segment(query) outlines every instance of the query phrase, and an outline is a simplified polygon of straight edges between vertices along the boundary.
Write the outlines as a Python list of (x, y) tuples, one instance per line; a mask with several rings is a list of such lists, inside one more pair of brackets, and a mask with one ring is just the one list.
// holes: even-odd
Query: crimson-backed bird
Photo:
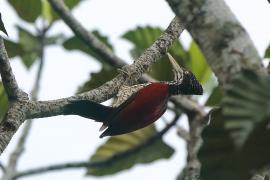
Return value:
[(168, 82), (153, 82), (131, 86), (124, 86), (119, 90), (117, 103), (112, 107), (107, 106), (88, 100), (78, 100), (69, 102), (65, 107), (64, 114), (72, 114), (95, 120), (95, 121), (103, 123), (101, 130), (107, 129), (99, 136), (101, 137), (125, 134), (145, 127), (156, 121), (158, 119), (164, 114), (167, 108), (167, 104), (170, 96), (175, 95), (201, 95), (203, 92), (203, 88), (191, 72), (180, 67), (171, 55), (167, 54), (173, 67), (174, 77), (175, 75), (174, 81)]

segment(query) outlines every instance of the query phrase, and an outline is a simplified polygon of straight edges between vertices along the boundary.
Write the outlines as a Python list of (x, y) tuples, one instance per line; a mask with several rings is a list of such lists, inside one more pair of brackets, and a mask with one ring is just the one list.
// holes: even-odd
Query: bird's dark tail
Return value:
[(86, 100), (77, 100), (75, 101), (70, 101), (64, 108), (64, 114), (67, 115), (78, 115), (87, 118), (92, 119), (99, 122), (107, 122), (114, 113), (115, 112), (115, 108), (106, 106), (103, 105), (92, 101)]

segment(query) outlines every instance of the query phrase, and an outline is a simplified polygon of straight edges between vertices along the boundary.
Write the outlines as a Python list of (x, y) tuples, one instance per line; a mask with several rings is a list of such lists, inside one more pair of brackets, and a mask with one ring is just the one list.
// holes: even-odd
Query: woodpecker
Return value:
[(191, 72), (180, 67), (171, 55), (168, 54), (169, 59), (173, 67), (174, 76), (174, 80), (170, 82), (153, 82), (131, 86), (122, 86), (117, 95), (118, 98), (114, 106), (110, 107), (88, 100), (77, 100), (69, 102), (64, 108), (64, 114), (68, 115), (72, 114), (95, 120), (95, 121), (104, 123), (103, 124), (100, 130), (104, 132), (99, 137), (119, 135), (131, 132), (145, 127), (151, 124), (160, 118), (166, 111), (169, 98), (174, 95), (203, 95), (203, 88), (196, 78)]

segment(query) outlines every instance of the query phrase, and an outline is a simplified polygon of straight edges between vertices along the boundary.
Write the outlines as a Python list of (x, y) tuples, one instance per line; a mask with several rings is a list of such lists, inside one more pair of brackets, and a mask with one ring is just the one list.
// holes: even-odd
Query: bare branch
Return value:
[(2, 79), (3, 85), (7, 94), (7, 95), (10, 100), (19, 99), (27, 99), (27, 94), (25, 93), (21, 90), (19, 88), (14, 75), (12, 71), (12, 69), (10, 65), (7, 53), (5, 49), (3, 38), (0, 35), (0, 72)]
[(96, 162), (90, 162), (86, 161), (61, 164), (48, 166), (25, 171), (24, 172), (20, 172), (16, 174), (14, 179), (21, 177), (27, 176), (44, 173), (52, 171), (63, 170), (65, 170), (73, 168), (94, 168), (101, 167), (108, 164), (118, 160), (123, 159), (129, 156), (130, 155), (140, 151), (144, 148), (147, 147), (155, 142), (163, 136), (166, 132), (170, 130), (170, 128), (174, 126), (178, 120), (180, 115), (176, 115), (172, 121), (162, 130), (139, 145), (134, 148), (131, 149), (118, 154), (104, 161)]
[(24, 145), (30, 130), (32, 121), (27, 121), (25, 124), (21, 137), (20, 137), (16, 147), (14, 151), (13, 151), (9, 157), (9, 161), (7, 166), (6, 166), (4, 174), (1, 180), (9, 180), (13, 179), (14, 174), (16, 174), (17, 168), (17, 166), (18, 160), (24, 150)]
[(222, 86), (238, 73), (241, 69), (252, 69), (256, 71), (265, 71), (262, 67), (261, 59), (257, 52), (257, 51), (248, 34), (235, 17), (223, 0), (166, 0), (176, 15), (188, 25), (187, 28), (202, 50), (208, 62)]
[(72, 30), (78, 38), (84, 42), (88, 47), (98, 53), (104, 60), (105, 61), (112, 65), (117, 67), (121, 67), (125, 64), (123, 60), (115, 55), (107, 46), (98, 39), (97, 39), (95, 35), (88, 31), (74, 18), (65, 5), (63, 1), (55, 0), (49, 0), (49, 2), (55, 11), (64, 21)]

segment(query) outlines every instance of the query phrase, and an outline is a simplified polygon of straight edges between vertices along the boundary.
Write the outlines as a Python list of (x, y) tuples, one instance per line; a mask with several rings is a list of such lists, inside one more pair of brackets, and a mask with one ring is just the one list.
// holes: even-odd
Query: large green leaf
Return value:
[[(41, 41), (39, 37), (33, 34), (27, 30), (21, 27), (18, 27), (19, 37), (19, 41), (17, 42), (11, 40), (5, 39), (5, 46), (7, 50), (9, 57), (12, 58), (18, 56), (21, 58), (24, 64), (27, 68), (30, 68), (33, 63), (40, 57), (41, 49)], [(63, 39), (62, 35), (61, 34), (53, 36), (47, 37), (44, 38), (44, 46), (46, 46), (56, 44), (59, 40)]]
[[(161, 35), (162, 31), (160, 28), (156, 28), (147, 26), (145, 27), (137, 27), (136, 29), (126, 32), (122, 37), (127, 40), (133, 43), (134, 47), (131, 51), (131, 54), (134, 59), (138, 58), (143, 52), (143, 51), (151, 45), (152, 45), (155, 40)], [(165, 81), (174, 79), (173, 78), (172, 67), (167, 57), (163, 58), (152, 65), (149, 71), (149, 75), (158, 80)], [(174, 43), (174, 44), (169, 50), (170, 54), (182, 65), (183, 65), (184, 67), (188, 60), (188, 54), (184, 49), (181, 44), (180, 41), (178, 41)]]
[[(48, 4), (48, 0), (41, 0), (42, 2), (42, 17), (48, 21), (49, 22), (51, 22), (59, 19), (58, 15), (57, 15), (51, 7), (49, 3)], [(64, 0), (65, 5), (71, 10), (72, 9), (82, 1), (78, 0)]]
[(268, 165), (270, 161), (270, 145), (269, 141), (270, 137), (270, 132), (269, 128), (270, 120), (270, 77), (265, 74), (259, 74), (249, 70), (245, 70), (234, 78), (230, 84), (226, 86), (226, 92), (222, 100), (222, 111), (220, 110), (212, 114), (211, 123), (203, 132), (203, 137), (204, 143), (200, 151), (199, 156), (202, 163), (202, 179), (212, 180), (217, 179), (244, 180), (249, 178), (255, 170), (259, 170)]
[(202, 164), (201, 173), (201, 179), (204, 180), (228, 180), (226, 179), (235, 180), (244, 180), (249, 179), (256, 171), (261, 169), (269, 164), (270, 160), (270, 145), (269, 141), (270, 137), (270, 130), (266, 128), (268, 127), (270, 122), (270, 117), (267, 117), (263, 120), (254, 124), (254, 127), (248, 137), (244, 144), (240, 148), (235, 145), (235, 139), (230, 135), (233, 133), (240, 130), (236, 128), (230, 128), (226, 127), (226, 121), (223, 116), (220, 109), (212, 113), (210, 125), (203, 130), (202, 137), (204, 142), (199, 152), (198, 156)]
[(23, 53), (21, 55), (22, 60), (24, 64), (27, 68), (30, 68), (31, 66), (40, 55), (41, 47), (41, 45), (38, 37), (37, 37), (30, 32), (25, 29), (21, 27), (18, 27), (19, 35), (19, 43), (23, 49)]
[(100, 86), (106, 82), (109, 81), (117, 75), (117, 71), (116, 68), (109, 66), (105, 64), (104, 64), (99, 72), (95, 73), (91, 73), (90, 75), (90, 79), (86, 82), (79, 88), (78, 93), (86, 92), (87, 91), (91, 90)]
[(30, 22), (34, 22), (41, 13), (41, 0), (8, 0), (8, 1), (11, 5), (16, 11), (19, 16), (24, 20)]
[(204, 56), (201, 51), (197, 45), (194, 41), (192, 41), (189, 49), (190, 61), (190, 68), (191, 70), (194, 74), (200, 83), (204, 84), (210, 79), (212, 72), (210, 66), (208, 65), (206, 60)]
[[(70, 50), (79, 50), (83, 52), (88, 54), (88, 55), (92, 56), (98, 60), (102, 62), (103, 62), (103, 58), (97, 53), (85, 45), (80, 39), (75, 36), (74, 36), (64, 41), (63, 46), (65, 49)], [(102, 35), (97, 31), (96, 30), (92, 32), (98, 39), (104, 43), (112, 50), (113, 50), (113, 47), (108, 40), (108, 38), (106, 36)]]
[(128, 134), (112, 137), (109, 138), (107, 142), (99, 147), (96, 151), (94, 155), (90, 158), (90, 162), (104, 162), (104, 165), (101, 167), (91, 168), (87, 170), (87, 175), (91, 175), (100, 176), (113, 174), (126, 169), (130, 168), (135, 165), (139, 163), (149, 163), (162, 158), (169, 158), (173, 154), (174, 150), (160, 139), (158, 139), (142, 148), (142, 144), (146, 142), (149, 138), (153, 136), (157, 133), (156, 129), (154, 125), (145, 128)]
[(201, 179), (204, 180), (236, 180), (235, 176), (240, 177), (237, 175), (233, 175), (239, 173), (234, 168), (233, 163), (235, 163), (234, 159), (235, 153), (235, 148), (232, 137), (230, 135), (231, 130), (225, 129), (225, 123), (220, 109), (214, 110), (211, 114), (210, 125), (205, 128), (202, 134), (203, 144), (198, 154), (199, 159), (202, 165), (201, 172)]
[(214, 88), (213, 89), (210, 95), (205, 104), (207, 106), (209, 106), (216, 107), (220, 105), (222, 99), (222, 95), (221, 90), (219, 86), (217, 86)]
[(3, 86), (2, 82), (0, 80), (0, 123), (5, 114), (8, 109), (8, 99)]
[(270, 77), (267, 75), (258, 74), (252, 71), (247, 70), (237, 76), (226, 88), (226, 93), (223, 99), (222, 103), (223, 109), (223, 113), (226, 120), (226, 127), (231, 128), (231, 127), (241, 129), (241, 131), (237, 131), (232, 135), (235, 136), (235, 143), (240, 146), (244, 143), (251, 130), (253, 129), (255, 123), (259, 122), (270, 116)]
[(23, 55), (24, 51), (21, 44), (15, 42), (11, 40), (5, 39), (4, 38), (5, 47), (7, 51), (9, 58), (13, 58), (14, 57)]
[(8, 34), (5, 28), (4, 24), (2, 20), (2, 16), (0, 12), (0, 31), (4, 32), (7, 36)]

